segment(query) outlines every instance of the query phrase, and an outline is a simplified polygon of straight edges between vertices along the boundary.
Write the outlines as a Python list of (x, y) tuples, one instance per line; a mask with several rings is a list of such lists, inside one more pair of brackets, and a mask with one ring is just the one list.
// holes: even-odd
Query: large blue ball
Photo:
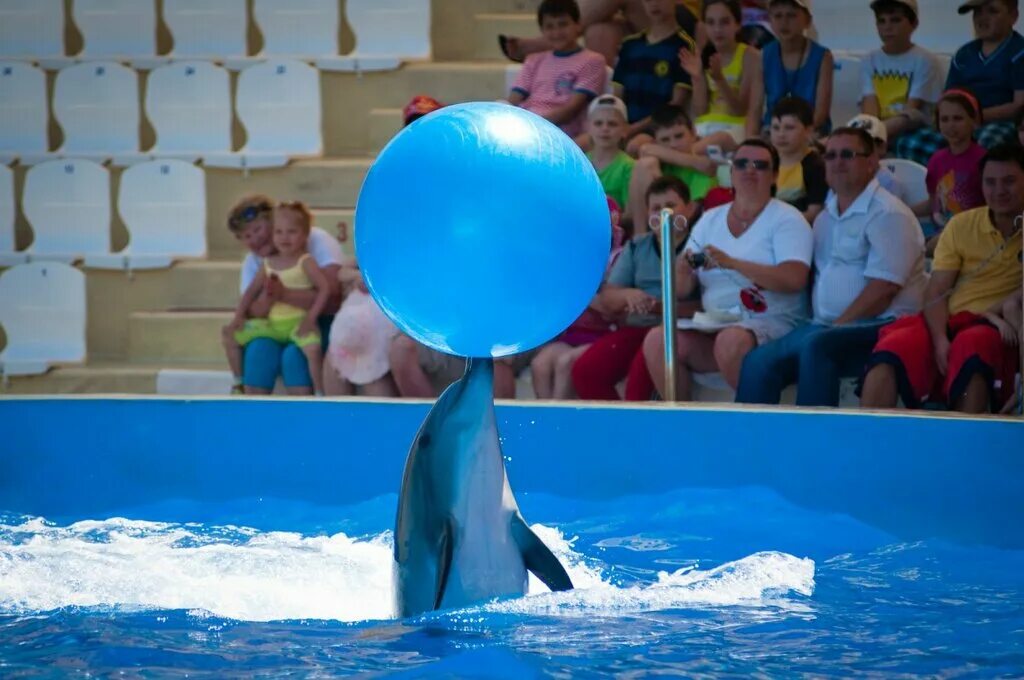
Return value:
[(369, 290), (385, 312), (403, 331), (422, 343), (446, 353), (478, 357), (499, 357), (515, 354), (543, 344), (565, 329), (585, 308), (599, 286), (610, 252), (611, 232), (608, 207), (600, 181), (584, 153), (560, 129), (535, 114), (500, 103), (470, 103), (443, 108), (416, 121), (391, 140), (368, 171), (357, 202), (355, 242), (357, 257)]

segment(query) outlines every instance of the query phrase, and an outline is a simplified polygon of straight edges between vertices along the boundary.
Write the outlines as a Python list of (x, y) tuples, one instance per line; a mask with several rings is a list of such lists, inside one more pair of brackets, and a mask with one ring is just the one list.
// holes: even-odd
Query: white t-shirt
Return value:
[[(314, 259), (321, 268), (342, 263), (343, 252), (338, 241), (321, 228), (312, 227), (308, 241), (308, 250)], [(241, 272), (240, 289), (243, 294), (256, 276), (262, 265), (262, 259), (250, 251), (243, 262)]]
[(941, 95), (944, 80), (936, 57), (930, 52), (916, 45), (905, 53), (897, 55), (889, 55), (880, 49), (870, 52), (861, 64), (861, 96), (875, 95), (879, 98), (880, 118), (885, 120), (901, 113), (909, 99), (920, 99), (930, 104), (935, 104)]
[[(727, 216), (731, 203), (706, 211), (694, 227), (685, 248), (693, 252), (703, 251), (706, 246), (713, 245), (734, 258), (766, 265), (776, 265), (790, 261), (797, 261), (810, 266), (813, 252), (813, 236), (810, 226), (797, 209), (777, 199), (772, 199), (751, 226), (736, 239), (728, 229)], [(756, 313), (744, 308), (740, 299), (740, 290), (754, 286), (751, 281), (735, 270), (700, 268), (698, 274), (702, 290), (702, 302), (705, 310), (739, 313), (745, 318), (779, 318), (795, 323), (806, 318), (808, 309), (807, 294), (803, 291), (797, 293), (763, 292), (767, 306), (764, 312)]]
[(889, 281), (902, 287), (887, 310), (879, 318), (892, 318), (920, 311), (927, 280), (924, 269), (924, 238), (916, 217), (906, 205), (873, 180), (839, 217), (835, 194), (830, 196), (814, 224), (814, 261), (816, 272), (813, 294), (814, 320), (820, 323), (834, 322), (861, 293), (870, 279)]

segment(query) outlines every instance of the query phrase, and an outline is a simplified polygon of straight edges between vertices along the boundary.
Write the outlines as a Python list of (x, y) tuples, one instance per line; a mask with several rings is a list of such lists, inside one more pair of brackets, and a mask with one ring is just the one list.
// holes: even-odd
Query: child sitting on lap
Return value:
[[(273, 241), (278, 252), (265, 258), (262, 267), (238, 303), (233, 320), (226, 328), (233, 333), (236, 344), (226, 346), (228, 362), (235, 378), (240, 378), (242, 369), (242, 347), (257, 338), (269, 338), (283, 344), (291, 342), (299, 347), (307, 359), (316, 395), (323, 395), (321, 338), (316, 321), (327, 302), (329, 295), (328, 281), (307, 248), (313, 217), (302, 202), (280, 203), (273, 213)], [(278, 278), (285, 289), (317, 289), (317, 298), (308, 311), (283, 302), (274, 302), (266, 318), (245, 319), (246, 312), (269, 278)]]

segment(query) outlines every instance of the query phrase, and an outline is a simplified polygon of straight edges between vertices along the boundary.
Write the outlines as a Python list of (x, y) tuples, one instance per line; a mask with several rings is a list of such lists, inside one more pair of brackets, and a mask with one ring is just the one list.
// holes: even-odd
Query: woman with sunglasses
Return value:
[[(813, 248), (812, 230), (797, 209), (773, 197), (780, 162), (777, 151), (763, 140), (749, 139), (739, 146), (732, 161), (732, 179), (736, 198), (730, 203), (707, 211), (693, 229), (682, 256), (677, 262), (677, 295), (684, 297), (699, 286), (704, 312), (699, 319), (713, 322), (676, 332), (676, 395), (681, 402), (692, 399), (692, 373), (719, 373), (735, 390), (745, 355), (756, 347), (783, 336), (806, 318), (808, 310), (806, 292)], [(645, 336), (643, 352), (650, 375), (659, 393), (664, 394), (664, 329), (659, 325)]]

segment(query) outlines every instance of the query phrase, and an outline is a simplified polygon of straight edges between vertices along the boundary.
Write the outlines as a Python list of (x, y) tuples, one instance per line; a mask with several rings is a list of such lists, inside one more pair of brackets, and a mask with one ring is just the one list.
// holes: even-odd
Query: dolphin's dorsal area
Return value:
[(558, 560), (525, 523), (509, 488), (497, 430), (493, 402), (493, 364), (491, 359), (469, 359), (465, 374), (441, 395), (423, 423), (413, 443), (407, 459), (399, 499), (395, 533), (395, 579), (398, 616), (406, 617), (437, 609), (461, 607), (499, 597), (524, 595), (527, 583), (527, 568), (553, 590), (572, 589), (571, 580)]

